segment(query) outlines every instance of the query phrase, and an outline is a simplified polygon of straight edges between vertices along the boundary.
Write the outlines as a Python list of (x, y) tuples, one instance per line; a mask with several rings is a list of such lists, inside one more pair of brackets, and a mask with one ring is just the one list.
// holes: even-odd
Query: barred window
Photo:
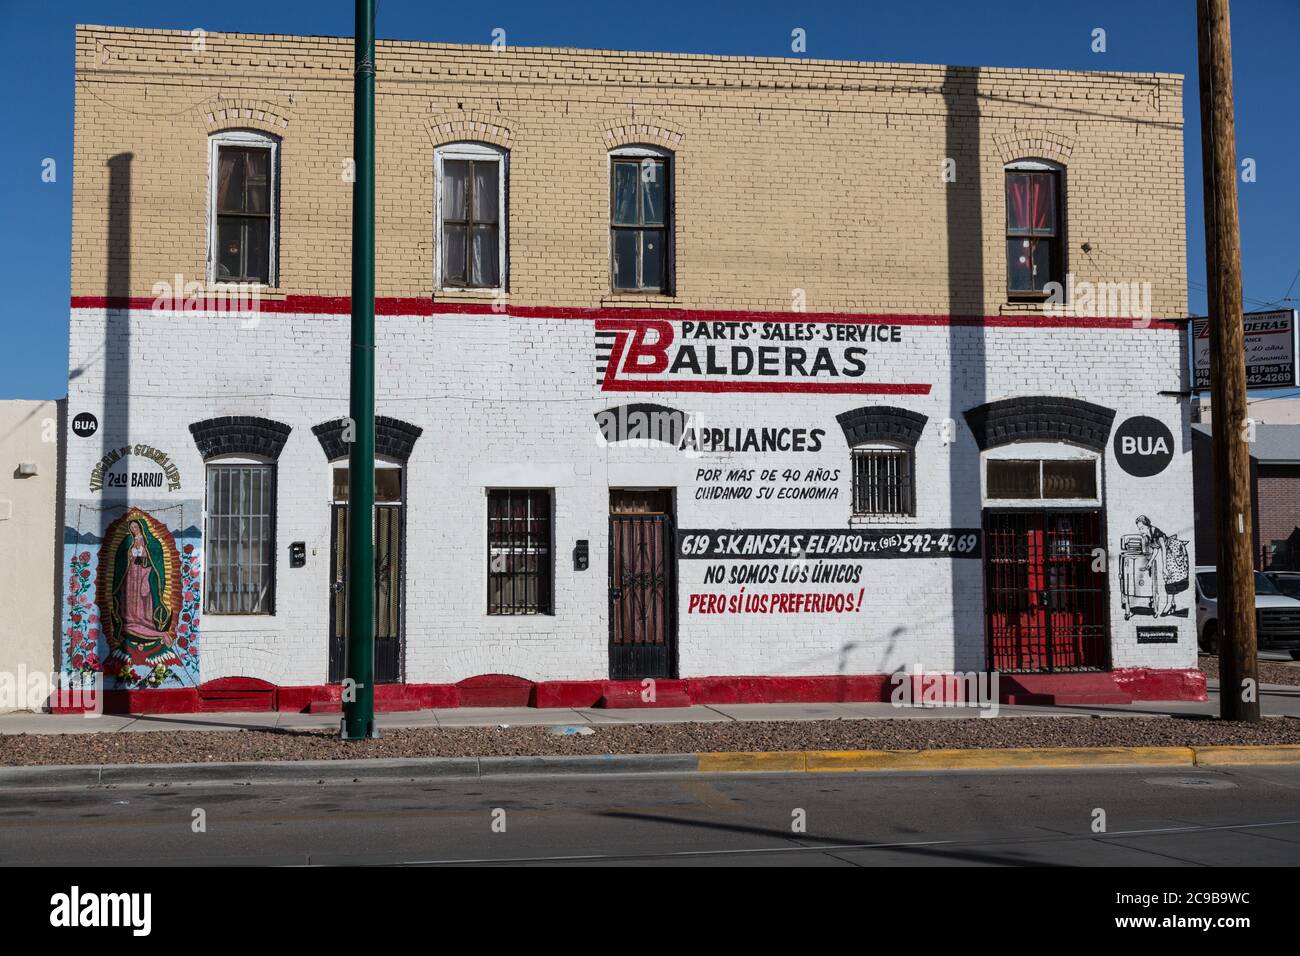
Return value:
[(852, 450), (852, 478), (853, 510), (855, 515), (915, 515), (915, 504), (914, 450), (910, 449), (892, 448), (860, 448)]
[(552, 614), (552, 591), (551, 492), (547, 490), (504, 489), (488, 491), (488, 613), (493, 615)]
[(209, 464), (207, 468), (207, 508), (206, 531), (205, 609), (208, 614), (273, 614), (274, 580), (274, 466), (265, 464)]

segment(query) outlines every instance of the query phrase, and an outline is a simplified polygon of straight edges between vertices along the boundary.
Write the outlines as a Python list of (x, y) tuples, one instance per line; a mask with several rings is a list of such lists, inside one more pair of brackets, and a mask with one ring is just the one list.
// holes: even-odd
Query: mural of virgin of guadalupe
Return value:
[(175, 546), (165, 528), (145, 512), (134, 508), (119, 520), (106, 538), (100, 564), (101, 618), (107, 626), (109, 653), (105, 668), (110, 674), (126, 666), (179, 666), (184, 663), (173, 648), (179, 595), (179, 568), (175, 553)]

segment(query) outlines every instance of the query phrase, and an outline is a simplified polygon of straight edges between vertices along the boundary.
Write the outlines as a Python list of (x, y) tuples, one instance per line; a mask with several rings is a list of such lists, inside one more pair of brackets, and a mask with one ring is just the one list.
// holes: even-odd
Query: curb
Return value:
[(579, 774), (588, 775), (716, 773), (779, 773), (1071, 769), (1094, 767), (1218, 767), (1300, 764), (1300, 745), (1237, 746), (967, 749), (949, 750), (730, 752), (691, 754), (615, 754), (611, 755), (423, 758), (217, 763), (74, 765), (62, 766), (0, 767), (0, 788), (27, 789), (109, 786), (136, 786), (361, 783), (402, 780), (473, 779)]
[(494, 778), (575, 774), (665, 774), (698, 772), (698, 757), (694, 754), (616, 754), (593, 756), (557, 756), (414, 758), (302, 761), (271, 761), (216, 763), (71, 765), (63, 766), (0, 767), (0, 789), (32, 789), (105, 786), (141, 786), (158, 787), (203, 784), (311, 784)]
[(1300, 764), (1300, 745), (1231, 746), (966, 749), (962, 750), (820, 751), (762, 753), (709, 753), (698, 755), (698, 772), (715, 773), (744, 772), (860, 772), (1022, 769), (1063, 769), (1097, 767), (1196, 767)]
[[(704, 772), (756, 772), (770, 769), (800, 772), (848, 772), (1030, 769), (1059, 769), (1093, 767), (1156, 766), (1196, 766), (1194, 747), (1145, 747), (1140, 748), (1027, 748), (976, 750), (876, 751), (816, 751), (775, 754), (700, 754), (700, 770)], [(1300, 762), (1300, 747), (1296, 747), (1296, 762)]]

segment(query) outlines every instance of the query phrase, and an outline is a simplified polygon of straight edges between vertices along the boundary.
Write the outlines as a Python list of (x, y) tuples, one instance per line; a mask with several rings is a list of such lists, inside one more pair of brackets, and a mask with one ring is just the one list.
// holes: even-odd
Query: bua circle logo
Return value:
[(1113, 446), (1116, 459), (1122, 469), (1134, 477), (1152, 477), (1164, 471), (1172, 461), (1174, 450), (1174, 441), (1171, 431), (1163, 422), (1148, 416), (1136, 416), (1126, 420), (1116, 429)]
[(87, 438), (93, 436), (97, 431), (99, 422), (94, 414), (88, 412), (84, 412), (76, 415), (73, 419), (71, 424), (72, 432), (80, 437)]

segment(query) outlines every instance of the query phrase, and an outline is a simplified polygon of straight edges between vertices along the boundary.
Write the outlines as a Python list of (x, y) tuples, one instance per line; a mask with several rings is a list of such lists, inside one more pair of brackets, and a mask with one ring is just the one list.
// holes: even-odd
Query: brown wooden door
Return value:
[(610, 677), (616, 679), (671, 678), (676, 676), (676, 585), (675, 537), (671, 506), (671, 492), (661, 491), (611, 491), (609, 555)]

